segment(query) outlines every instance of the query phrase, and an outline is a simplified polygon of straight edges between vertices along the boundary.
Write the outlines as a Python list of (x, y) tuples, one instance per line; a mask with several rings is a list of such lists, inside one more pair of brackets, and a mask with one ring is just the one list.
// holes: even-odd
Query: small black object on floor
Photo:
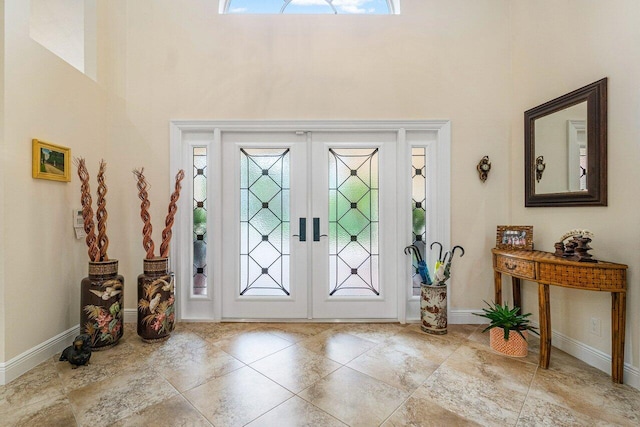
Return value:
[(65, 349), (60, 356), (59, 361), (68, 361), (72, 365), (72, 369), (75, 369), (79, 366), (88, 364), (91, 354), (91, 337), (87, 334), (80, 334), (74, 339), (73, 344)]

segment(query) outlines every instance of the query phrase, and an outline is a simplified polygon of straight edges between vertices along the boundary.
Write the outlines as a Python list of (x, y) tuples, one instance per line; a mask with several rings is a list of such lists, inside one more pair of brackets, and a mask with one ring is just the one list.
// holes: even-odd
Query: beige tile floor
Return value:
[(126, 325), (125, 337), (113, 349), (93, 353), (90, 365), (73, 370), (69, 364), (53, 358), (0, 389), (0, 426), (9, 426), (303, 426), (446, 426), (469, 425), (504, 426), (542, 426), (640, 425), (640, 391), (625, 385), (612, 384), (609, 376), (554, 348), (549, 371), (537, 368), (538, 342), (533, 338), (528, 358), (512, 359), (496, 354), (488, 346), (488, 337), (477, 325), (450, 325), (448, 335), (433, 336), (422, 333), (417, 325), (381, 324), (181, 323), (168, 341), (148, 345), (138, 339), (133, 325)]

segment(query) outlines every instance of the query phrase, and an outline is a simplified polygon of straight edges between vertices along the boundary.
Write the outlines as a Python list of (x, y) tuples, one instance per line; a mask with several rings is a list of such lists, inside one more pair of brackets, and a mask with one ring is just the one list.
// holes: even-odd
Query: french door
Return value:
[(186, 173), (178, 209), (171, 253), (172, 267), (176, 273), (176, 287), (179, 319), (191, 320), (254, 319), (399, 319), (419, 319), (419, 299), (411, 260), (403, 254), (402, 248), (412, 243), (424, 249), (427, 242), (436, 240), (449, 247), (450, 126), (448, 121), (364, 122), (233, 122), (183, 121), (171, 123), (171, 170), (184, 169)]
[(392, 132), (353, 133), (335, 132), (228, 132), (221, 136), (223, 172), (223, 242), (222, 318), (335, 318), (397, 318), (397, 280), (393, 280), (395, 273), (395, 175), (394, 171), (396, 134)]

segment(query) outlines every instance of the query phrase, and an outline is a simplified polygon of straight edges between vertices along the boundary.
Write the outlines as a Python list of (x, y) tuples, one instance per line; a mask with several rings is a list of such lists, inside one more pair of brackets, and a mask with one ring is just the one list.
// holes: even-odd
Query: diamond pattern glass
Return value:
[[(426, 148), (422, 147), (412, 147), (412, 154), (412, 241), (414, 245), (418, 247), (423, 256), (426, 257), (426, 166)], [(413, 268), (412, 293), (415, 297), (420, 295), (420, 288), (421, 278), (417, 269), (417, 262), (414, 258), (412, 261)]]
[(290, 189), (290, 163), (289, 149), (241, 149), (241, 214), (240, 218), (241, 232), (241, 243), (240, 254), (241, 276), (239, 291), (239, 296), (290, 296), (289, 260), (290, 256), (289, 247), (290, 207), (289, 203)]
[(208, 286), (207, 277), (208, 273), (206, 260), (207, 256), (207, 203), (206, 193), (207, 193), (207, 147), (194, 147), (193, 150), (193, 286), (192, 293), (195, 295), (207, 296), (208, 292)]
[(380, 295), (378, 271), (379, 254), (378, 243), (379, 208), (378, 204), (379, 190), (378, 149), (330, 149), (329, 164), (329, 243), (330, 273), (329, 296), (375, 296)]

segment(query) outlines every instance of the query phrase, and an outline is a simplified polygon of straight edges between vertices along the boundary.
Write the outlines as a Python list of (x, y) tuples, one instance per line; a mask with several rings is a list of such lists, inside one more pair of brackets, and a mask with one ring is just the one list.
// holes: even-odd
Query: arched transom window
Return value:
[(399, 0), (221, 0), (220, 9), (221, 13), (236, 14), (355, 14), (399, 14)]

